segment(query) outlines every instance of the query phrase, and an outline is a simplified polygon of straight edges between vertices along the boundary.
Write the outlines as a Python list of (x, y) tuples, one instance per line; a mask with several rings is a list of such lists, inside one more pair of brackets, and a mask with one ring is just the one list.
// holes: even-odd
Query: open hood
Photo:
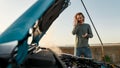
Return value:
[(46, 32), (52, 23), (59, 15), (68, 5), (68, 2), (70, 1), (66, 0), (39, 0), (33, 5), (24, 13), (8, 28), (0, 35), (0, 43), (3, 43), (17, 40), (20, 41), (26, 38), (27, 38), (27, 37), (29, 34), (29, 29), (34, 27), (36, 21), (38, 21), (38, 22), (37, 26), (39, 27), (39, 31), (44, 32)]
[[(15, 60), (17, 64), (22, 64), (22, 63), (24, 60), (28, 55), (28, 53), (29, 53), (37, 47), (31, 46), (34, 44), (38, 44), (38, 43), (53, 22), (66, 7), (68, 7), (69, 1), (70, 0), (39, 0), (33, 5), (24, 13), (9, 27), (0, 35), (0, 61), (3, 61), (1, 62), (0, 63), (0, 68), (1, 68), (1, 65), (5, 68), (4, 66), (7, 66), (7, 68), (12, 68), (12, 64), (9, 64), (9, 60), (13, 59), (10, 63), (14, 61)], [(28, 43), (28, 39), (31, 35), (32, 37), (32, 41), (29, 45)], [(17, 41), (16, 45), (10, 44), (11, 42), (15, 42), (13, 41)], [(32, 30), (32, 31), (30, 34), (29, 32), (31, 28)], [(9, 44), (6, 44), (7, 43)], [(3, 44), (5, 45), (2, 45)]]

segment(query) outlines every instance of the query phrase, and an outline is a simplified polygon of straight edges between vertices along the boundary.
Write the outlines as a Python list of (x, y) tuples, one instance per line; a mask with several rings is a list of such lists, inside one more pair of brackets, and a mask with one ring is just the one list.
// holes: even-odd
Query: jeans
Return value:
[(82, 56), (86, 57), (87, 58), (92, 58), (92, 54), (90, 48), (88, 47), (76, 47), (74, 50), (74, 55), (79, 57)]

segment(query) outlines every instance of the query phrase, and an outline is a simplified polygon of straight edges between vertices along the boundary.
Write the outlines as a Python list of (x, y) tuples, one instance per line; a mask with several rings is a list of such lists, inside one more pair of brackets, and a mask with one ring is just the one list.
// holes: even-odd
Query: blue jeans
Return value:
[(90, 48), (88, 47), (76, 47), (74, 51), (74, 55), (79, 57), (83, 55), (84, 55), (84, 57), (88, 58), (92, 58), (92, 54)]

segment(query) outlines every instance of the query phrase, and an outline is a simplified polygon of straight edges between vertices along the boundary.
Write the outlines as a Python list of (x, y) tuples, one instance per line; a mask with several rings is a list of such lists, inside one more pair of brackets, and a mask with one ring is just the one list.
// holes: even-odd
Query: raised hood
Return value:
[(0, 43), (3, 43), (17, 40), (19, 41), (24, 39), (28, 34), (30, 28), (34, 28), (32, 27), (34, 26), (36, 21), (38, 20), (38, 24), (36, 25), (38, 25), (41, 32), (46, 32), (52, 23), (59, 15), (68, 5), (68, 2), (70, 1), (66, 0), (39, 0), (33, 5), (24, 13), (14, 22), (13, 23), (10, 27), (5, 30), (0, 36)]

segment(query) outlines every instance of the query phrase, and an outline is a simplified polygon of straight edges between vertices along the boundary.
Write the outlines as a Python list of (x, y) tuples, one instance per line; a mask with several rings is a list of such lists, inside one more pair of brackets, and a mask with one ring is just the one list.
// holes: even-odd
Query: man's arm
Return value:
[(90, 25), (88, 27), (88, 33), (87, 37), (90, 38), (94, 37), (93, 36), (93, 35)]
[(72, 33), (73, 35), (77, 34), (78, 27), (76, 26), (74, 26)]

